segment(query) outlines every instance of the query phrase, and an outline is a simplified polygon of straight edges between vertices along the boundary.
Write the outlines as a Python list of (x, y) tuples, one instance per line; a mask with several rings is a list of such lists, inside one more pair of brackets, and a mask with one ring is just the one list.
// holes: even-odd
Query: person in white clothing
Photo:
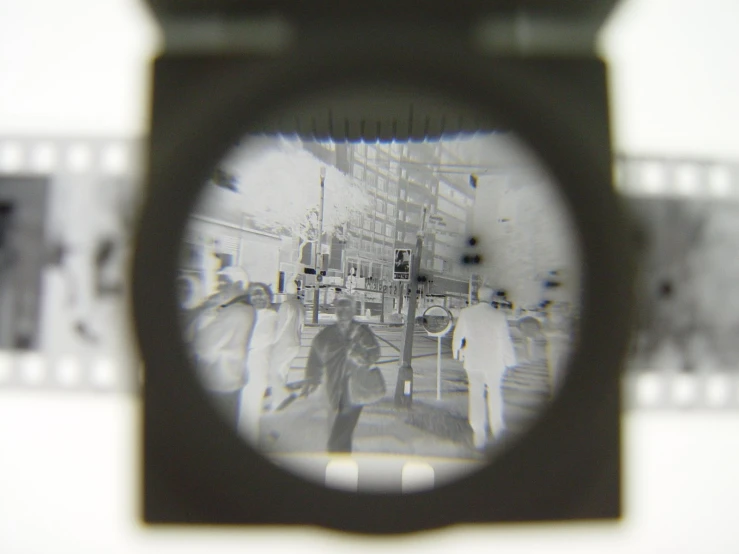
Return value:
[(254, 444), (258, 444), (260, 436), (260, 423), (263, 412), (264, 398), (270, 382), (271, 356), (276, 337), (278, 314), (272, 307), (273, 296), (269, 287), (262, 283), (251, 283), (247, 291), (247, 301), (256, 311), (256, 317), (248, 348), (247, 367), (247, 382), (242, 392), (241, 403), (240, 429)]
[(353, 266), (350, 270), (349, 274), (346, 279), (346, 286), (348, 294), (351, 295), (354, 293), (357, 283), (356, 271)]
[[(468, 413), (469, 423), (473, 431), (475, 447), (482, 448), (487, 443), (486, 423), (495, 439), (499, 438), (504, 429), (502, 385), (502, 379), (506, 368), (516, 365), (516, 358), (505, 314), (491, 306), (494, 296), (494, 290), (483, 285), (478, 292), (480, 303), (462, 310), (456, 324), (453, 336), (453, 351), (455, 359), (462, 360), (468, 377)], [(485, 400), (487, 390), (487, 404)]]
[(299, 353), (305, 317), (305, 308), (297, 297), (297, 283), (291, 279), (286, 285), (287, 298), (280, 306), (277, 313), (276, 336), (272, 352), (270, 379), (271, 401), (271, 411), (277, 411), (291, 395), (287, 387), (288, 374), (292, 363)]
[(248, 283), (248, 274), (240, 267), (228, 267), (219, 272), (219, 291), (208, 298), (198, 306), (192, 309), (182, 309), (181, 316), (186, 341), (190, 346), (190, 352), (204, 387), (212, 399), (216, 407), (234, 428), (238, 425), (241, 395), (247, 379), (246, 369), (247, 365), (248, 346), (256, 315), (254, 308), (246, 303), (245, 287)]

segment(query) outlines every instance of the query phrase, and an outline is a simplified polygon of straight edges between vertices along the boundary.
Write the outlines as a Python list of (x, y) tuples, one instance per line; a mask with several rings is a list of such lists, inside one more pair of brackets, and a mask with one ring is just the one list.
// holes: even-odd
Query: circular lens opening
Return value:
[[(492, 128), (466, 133), (464, 123), (483, 119), (459, 116), (455, 132), (425, 132), (426, 138), (382, 139), (387, 122), (378, 116), (356, 118), (359, 140), (332, 140), (308, 114), (326, 114), (322, 106), (361, 105), (383, 112), (382, 93), (323, 99), (311, 110), (301, 105), (300, 118), (280, 114), (264, 127), (270, 131), (245, 133), (214, 167), (193, 209), (185, 232), (176, 289), (180, 303), (183, 336), (200, 383), (223, 420), (257, 451), (288, 471), (332, 488), (373, 493), (423, 491), (449, 483), (489, 463), (499, 450), (525, 434), (542, 414), (563, 383), (569, 359), (576, 346), (581, 297), (581, 255), (574, 221), (554, 179), (540, 159), (514, 131)], [(434, 104), (446, 113), (463, 113), (445, 101)]]

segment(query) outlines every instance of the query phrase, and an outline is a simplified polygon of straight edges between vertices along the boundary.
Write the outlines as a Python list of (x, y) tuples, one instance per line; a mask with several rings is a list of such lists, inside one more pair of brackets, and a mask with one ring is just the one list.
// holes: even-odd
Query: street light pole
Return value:
[(323, 231), (324, 203), (325, 183), (326, 169), (323, 165), (320, 170), (320, 185), (321, 191), (320, 200), (319, 223), (319, 229), (316, 241), (315, 263), (316, 277), (316, 286), (314, 295), (313, 312), (312, 320), (314, 324), (318, 324), (319, 306), (320, 284), (323, 280), (320, 272), (319, 261), (321, 254), (321, 247)]
[(427, 207), (424, 205), (421, 229), (417, 235), (415, 251), (410, 270), (410, 287), (405, 332), (402, 348), (402, 356), (399, 368), (394, 399), (396, 407), (410, 408), (412, 404), (413, 384), (412, 353), (416, 311), (418, 279), (420, 272), (422, 251), (426, 222)]

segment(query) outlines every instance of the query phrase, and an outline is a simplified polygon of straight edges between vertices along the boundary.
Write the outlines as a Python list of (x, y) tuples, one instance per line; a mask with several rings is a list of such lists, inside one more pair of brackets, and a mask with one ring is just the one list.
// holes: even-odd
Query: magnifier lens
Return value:
[[(282, 468), (331, 487), (382, 493), (395, 489), (393, 463), (431, 469), (431, 477), (410, 492), (450, 483), (490, 462), (499, 448), (525, 433), (549, 404), (564, 380), (569, 355), (575, 350), (581, 295), (581, 254), (574, 224), (551, 173), (514, 132), (493, 129), (485, 132), (443, 134), (421, 141), (367, 139), (355, 141), (307, 138), (305, 133), (247, 133), (213, 169), (193, 210), (185, 233), (177, 287), (181, 308), (183, 338), (202, 386), (223, 420), (260, 453)], [(363, 487), (328, 477), (326, 463), (369, 464)]]

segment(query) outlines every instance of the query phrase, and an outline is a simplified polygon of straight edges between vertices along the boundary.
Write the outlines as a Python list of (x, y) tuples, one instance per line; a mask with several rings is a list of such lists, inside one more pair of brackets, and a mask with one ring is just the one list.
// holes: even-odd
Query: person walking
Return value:
[(262, 283), (251, 283), (248, 288), (245, 301), (255, 309), (255, 321), (248, 346), (247, 367), (247, 382), (242, 392), (241, 399), (240, 429), (255, 445), (259, 444), (260, 434), (260, 423), (263, 412), (264, 399), (269, 383), (269, 378), (271, 366), (271, 357), (276, 336), (277, 312), (272, 308), (273, 296), (270, 288)]
[(218, 272), (219, 285), (217, 292), (193, 310), (183, 310), (181, 315), (185, 332), (185, 339), (190, 345), (192, 358), (202, 383), (216, 407), (235, 429), (238, 423), (241, 394), (247, 378), (246, 374), (248, 347), (256, 316), (255, 309), (245, 301), (244, 290), (248, 282), (248, 275), (243, 269), (236, 267), (228, 267)]
[(293, 280), (289, 280), (286, 286), (287, 298), (280, 306), (277, 312), (275, 339), (272, 349), (272, 354), (270, 376), (271, 402), (271, 411), (278, 411), (288, 399), (295, 396), (287, 389), (287, 380), (291, 365), (299, 353), (305, 318), (305, 308), (297, 297), (297, 283)]
[(349, 295), (353, 295), (355, 291), (357, 284), (357, 279), (355, 267), (351, 267), (349, 273), (348, 277), (347, 275), (345, 286)]
[(499, 439), (504, 429), (502, 381), (506, 368), (516, 365), (516, 358), (505, 315), (492, 306), (495, 292), (490, 287), (484, 286), (478, 290), (479, 304), (461, 310), (453, 335), (453, 351), (455, 359), (462, 360), (468, 377), (468, 419), (473, 432), (475, 448), (483, 448), (487, 442), (486, 423), (495, 439)]
[(508, 409), (506, 420), (506, 431), (509, 436), (521, 435), (527, 431), (540, 415), (552, 398), (552, 389), (547, 357), (547, 349), (546, 338), (542, 332), (541, 321), (531, 316), (525, 316), (512, 325), (510, 334), (518, 336), (517, 363), (515, 367), (508, 368), (503, 379), (506, 405)]
[(312, 343), (306, 368), (306, 395), (325, 382), (325, 390), (331, 411), (329, 423), (330, 431), (327, 447), (329, 452), (351, 453), (353, 434), (362, 411), (362, 406), (353, 405), (349, 399), (349, 379), (352, 372), (367, 369), (380, 358), (380, 344), (369, 326), (355, 320), (356, 304), (353, 298), (344, 296), (335, 300), (337, 323), (329, 326), (320, 331)]

